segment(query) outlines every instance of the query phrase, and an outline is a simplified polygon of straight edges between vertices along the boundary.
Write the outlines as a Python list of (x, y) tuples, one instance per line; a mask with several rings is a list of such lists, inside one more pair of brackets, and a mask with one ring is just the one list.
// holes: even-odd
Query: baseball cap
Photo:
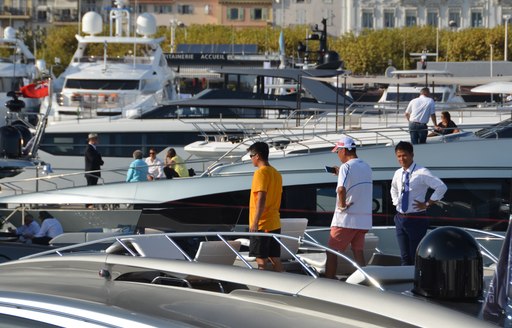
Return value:
[(89, 135), (88, 133), (88, 139), (91, 139), (98, 138), (98, 134), (94, 133), (90, 133)]
[(336, 152), (337, 150), (341, 148), (345, 148), (349, 150), (353, 149), (351, 148), (356, 148), (356, 144), (352, 138), (348, 137), (343, 137), (337, 141), (334, 148), (333, 147), (332, 152)]

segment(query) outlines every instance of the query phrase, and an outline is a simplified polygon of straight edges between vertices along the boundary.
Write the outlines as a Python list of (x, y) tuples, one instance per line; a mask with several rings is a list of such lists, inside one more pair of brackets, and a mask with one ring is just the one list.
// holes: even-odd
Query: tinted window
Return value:
[(94, 90), (139, 90), (139, 80), (93, 80), (85, 79), (87, 80), (75, 79), (66, 79), (65, 88), (79, 89)]
[[(510, 209), (508, 202), (511, 184), (510, 180), (502, 179), (444, 179), (449, 189), (443, 200), (436, 205), (429, 208), (429, 213), (431, 226), (444, 225), (455, 225), (496, 230), (503, 230), (507, 228)], [(172, 208), (173, 218), (180, 220), (192, 220), (197, 221), (200, 217), (205, 223), (218, 222), (223, 222), (227, 224), (248, 224), (248, 208), (250, 192), (248, 185), (246, 190), (191, 198), (169, 203)], [(335, 182), (329, 184), (294, 186), (284, 187), (280, 212), (282, 218), (296, 218), (303, 217), (308, 218), (310, 226), (329, 226), (331, 222), (336, 199), (335, 188)], [(376, 181), (373, 185), (373, 222), (374, 226), (394, 225), (393, 219), (396, 212), (390, 196), (390, 181)]]
[[(145, 155), (149, 150), (149, 148), (154, 148), (161, 150), (170, 146), (182, 146), (199, 140), (198, 132), (160, 132), (146, 133), (142, 132), (124, 133), (101, 133), (99, 139), (98, 149), (104, 157), (126, 157), (131, 158), (134, 149), (141, 149)], [(39, 149), (54, 155), (75, 156), (82, 156), (85, 150), (87, 134), (76, 133), (63, 134), (48, 133), (44, 135)]]

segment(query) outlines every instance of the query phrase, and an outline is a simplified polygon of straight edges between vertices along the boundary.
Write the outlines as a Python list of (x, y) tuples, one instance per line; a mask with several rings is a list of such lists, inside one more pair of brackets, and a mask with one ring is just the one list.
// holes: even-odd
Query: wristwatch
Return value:
[(338, 206), (337, 209), (343, 212), (344, 211), (348, 208), (346, 206), (344, 207)]

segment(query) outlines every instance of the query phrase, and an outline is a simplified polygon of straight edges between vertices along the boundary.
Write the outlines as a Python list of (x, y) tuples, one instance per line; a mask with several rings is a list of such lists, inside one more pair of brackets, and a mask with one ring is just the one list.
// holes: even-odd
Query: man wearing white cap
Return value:
[[(365, 235), (368, 230), (372, 228), (372, 195), (373, 191), (372, 178), (372, 171), (369, 165), (358, 157), (356, 153), (356, 145), (353, 139), (349, 137), (343, 137), (336, 144), (332, 151), (337, 153), (342, 164), (338, 171), (338, 181), (336, 191), (337, 195), (336, 200), (336, 206), (331, 224), (331, 228), (328, 246), (338, 251), (345, 251), (349, 244), (351, 245), (356, 263), (361, 266), (365, 266), (364, 251), (363, 253)], [(327, 255), (325, 278), (335, 278), (337, 265), (337, 256), (328, 252)]]
[[(86, 173), (85, 176), (87, 181), (87, 185), (97, 185), (97, 180), (101, 177), (100, 168), (104, 163), (102, 159), (101, 155), (97, 149), (98, 137), (97, 133), (90, 133), (88, 136), (88, 143), (86, 147), (84, 156), (85, 158), (85, 171), (91, 173)], [(96, 172), (89, 172), (91, 171), (98, 171)]]

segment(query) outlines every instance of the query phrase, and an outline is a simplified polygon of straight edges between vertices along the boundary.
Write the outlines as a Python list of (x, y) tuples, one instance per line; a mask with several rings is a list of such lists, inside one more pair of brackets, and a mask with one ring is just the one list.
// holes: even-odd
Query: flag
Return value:
[(20, 88), (20, 91), (25, 98), (41, 98), (45, 97), (49, 95), (49, 88), (48, 81), (42, 81), (40, 82), (31, 84), (24, 86)]
[(282, 30), (281, 30), (279, 38), (279, 54), (281, 55), (285, 55), (285, 49), (284, 34)]

